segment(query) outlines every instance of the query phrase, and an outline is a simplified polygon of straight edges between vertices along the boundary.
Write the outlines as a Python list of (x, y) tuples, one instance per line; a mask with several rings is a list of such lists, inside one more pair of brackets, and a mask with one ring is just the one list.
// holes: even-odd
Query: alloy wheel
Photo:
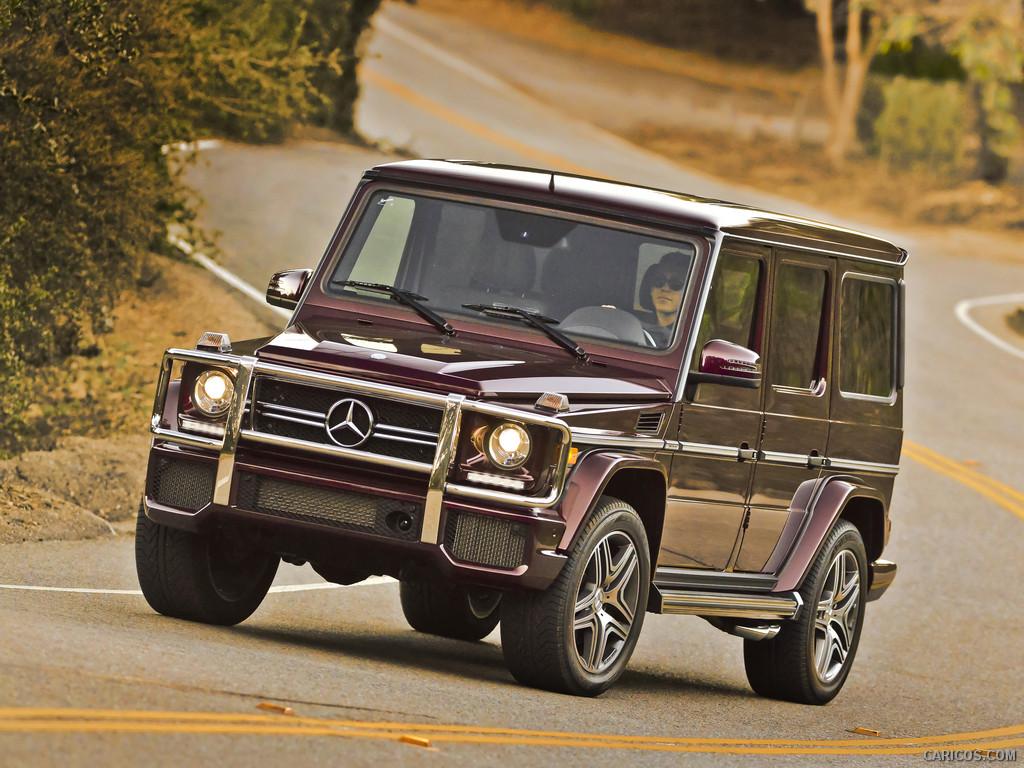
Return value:
[(829, 567), (817, 606), (814, 630), (813, 662), (817, 676), (822, 682), (828, 684), (835, 680), (842, 670), (850, 651), (856, 628), (860, 601), (860, 572), (856, 556), (847, 548), (837, 553)]
[(613, 531), (600, 540), (590, 556), (575, 601), (573, 625), (574, 647), (577, 659), (582, 667), (591, 674), (601, 674), (616, 662), (628, 638), (637, 612), (641, 577), (637, 550), (632, 538), (620, 531)]

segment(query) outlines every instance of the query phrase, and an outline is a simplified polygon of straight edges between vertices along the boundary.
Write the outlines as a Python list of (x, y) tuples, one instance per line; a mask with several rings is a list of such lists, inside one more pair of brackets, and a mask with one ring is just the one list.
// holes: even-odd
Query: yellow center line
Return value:
[(363, 80), (383, 89), (423, 111), (453, 125), (461, 130), (528, 158), (548, 168), (557, 169), (580, 175), (604, 177), (606, 175), (587, 167), (576, 164), (562, 156), (544, 151), (494, 130), (483, 124), (469, 119), (450, 109), (425, 97), (413, 90), (364, 66), (361, 71)]
[(974, 490), (1024, 520), (1024, 493), (991, 478), (921, 445), (905, 440), (902, 447), (904, 455), (921, 464)]
[(946, 749), (992, 749), (1024, 745), (1024, 724), (986, 730), (937, 736), (875, 739), (805, 740), (714, 738), (699, 737), (677, 738), (560, 732), (417, 723), (377, 722), (222, 713), (98, 710), (62, 708), (0, 708), (0, 733), (120, 733), (324, 736), (399, 741), (403, 735), (415, 732), (427, 735), (436, 743), (534, 746), (742, 754), (918, 754), (936, 746)]

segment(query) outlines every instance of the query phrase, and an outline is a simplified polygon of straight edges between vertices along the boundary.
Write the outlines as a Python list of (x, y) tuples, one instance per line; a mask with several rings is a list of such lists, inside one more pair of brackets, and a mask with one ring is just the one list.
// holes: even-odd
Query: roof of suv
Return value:
[(409, 160), (377, 166), (366, 172), (364, 178), (391, 178), (408, 182), (453, 187), (480, 192), (541, 200), (553, 206), (596, 209), (615, 215), (694, 227), (767, 243), (798, 248), (812, 248), (817, 251), (899, 265), (906, 262), (907, 251), (886, 240), (863, 233), (814, 221), (737, 204), (619, 182), (524, 167), (465, 161), (429, 160)]

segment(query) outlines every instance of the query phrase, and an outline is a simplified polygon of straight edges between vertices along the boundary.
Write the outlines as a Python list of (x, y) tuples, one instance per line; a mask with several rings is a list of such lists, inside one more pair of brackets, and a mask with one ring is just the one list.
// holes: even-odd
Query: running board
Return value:
[(660, 613), (726, 617), (741, 619), (776, 620), (791, 620), (797, 617), (803, 604), (800, 595), (795, 592), (779, 595), (757, 595), (715, 592), (678, 591), (657, 587), (661, 597)]

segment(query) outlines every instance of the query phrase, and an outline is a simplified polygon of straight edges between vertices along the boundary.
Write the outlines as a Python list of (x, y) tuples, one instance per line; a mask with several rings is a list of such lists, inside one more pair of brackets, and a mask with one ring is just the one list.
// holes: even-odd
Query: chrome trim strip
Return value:
[(829, 469), (859, 472), (868, 472), (896, 476), (899, 471), (899, 465), (889, 464), (843, 459), (830, 459)]
[(264, 411), (266, 416), (276, 417), (277, 414), (266, 413), (268, 410), (281, 412), (283, 414), (293, 414), (306, 417), (319, 419), (321, 426), (326, 417), (326, 413), (312, 411), (261, 401), (257, 401), (257, 406)]
[(154, 437), (178, 444), (184, 445), (189, 447), (211, 449), (218, 451), (223, 447), (223, 438), (208, 438), (188, 435), (179, 431), (158, 427), (151, 429), (151, 433)]
[(684, 454), (689, 454), (720, 458), (730, 458), (738, 460), (738, 448), (734, 446), (727, 446), (712, 444), (708, 444), (684, 442), (677, 442), (675, 450)]
[(466, 397), (452, 394), (448, 396), (438, 437), (438, 443), (428, 483), (421, 530), (421, 542), (438, 544), (442, 501), (448, 472), (455, 453), (461, 418), (461, 410)]
[(435, 448), (437, 447), (437, 441), (429, 441), (412, 438), (399, 435), (391, 435), (387, 434), (373, 433), (369, 439), (379, 439), (411, 444), (420, 445)]
[(357, 451), (339, 446), (320, 443), (314, 443), (281, 436), (273, 436), (251, 430), (241, 430), (240, 437), (246, 440), (265, 445), (301, 450), (322, 455), (359, 461), (371, 464), (427, 474), (432, 470), (430, 464)]
[(229, 503), (235, 459), (243, 418), (251, 384), (253, 371), (257, 361), (255, 357), (246, 356), (239, 360), (235, 381), (234, 395), (227, 414), (223, 444), (219, 455), (213, 497), (213, 504), (225, 506)]
[(382, 423), (378, 423), (375, 428), (381, 430), (386, 430), (392, 432), (400, 432), (406, 434), (430, 439), (436, 441), (438, 433), (429, 431), (419, 430)]
[(262, 415), (267, 418), (290, 422), (312, 427), (324, 428), (325, 424), (322, 416), (321, 421), (313, 421), (296, 417), (289, 416), (284, 414), (268, 413), (263, 413)]
[(798, 616), (803, 603), (799, 593), (794, 592), (787, 595), (771, 596), (741, 595), (726, 593), (687, 591), (670, 591), (662, 590), (662, 614), (684, 614), (706, 616), (721, 616), (750, 619), (781, 620), (794, 619)]
[(761, 454), (761, 461), (777, 465), (798, 466), (805, 468), (809, 468), (809, 455), (803, 454), (794, 454), (782, 452), (764, 451)]
[(575, 428), (572, 432), (572, 442), (576, 444), (641, 449), (664, 450), (666, 443), (664, 439), (649, 437), (638, 437), (624, 436), (590, 428)]

